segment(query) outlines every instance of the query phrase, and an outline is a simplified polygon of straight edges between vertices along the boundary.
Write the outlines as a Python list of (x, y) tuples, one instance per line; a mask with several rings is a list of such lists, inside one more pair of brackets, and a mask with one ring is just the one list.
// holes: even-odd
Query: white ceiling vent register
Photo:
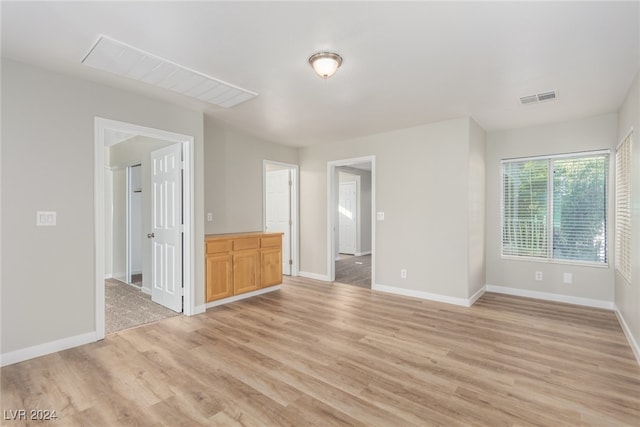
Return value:
[(532, 95), (524, 96), (520, 98), (520, 103), (523, 105), (536, 103), (538, 102), (549, 101), (557, 99), (557, 91), (556, 90), (552, 91), (549, 91)]
[(157, 86), (177, 92), (212, 104), (226, 108), (232, 107), (253, 98), (259, 94), (241, 88), (192, 70), (160, 57), (102, 35), (81, 63), (89, 66)]

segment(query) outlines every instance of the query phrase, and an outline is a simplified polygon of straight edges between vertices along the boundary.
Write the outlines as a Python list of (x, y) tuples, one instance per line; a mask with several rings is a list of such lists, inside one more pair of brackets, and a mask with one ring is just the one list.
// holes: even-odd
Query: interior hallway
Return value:
[(335, 262), (335, 281), (342, 283), (348, 284), (370, 289), (371, 287), (371, 255), (356, 256), (340, 254), (340, 259)]

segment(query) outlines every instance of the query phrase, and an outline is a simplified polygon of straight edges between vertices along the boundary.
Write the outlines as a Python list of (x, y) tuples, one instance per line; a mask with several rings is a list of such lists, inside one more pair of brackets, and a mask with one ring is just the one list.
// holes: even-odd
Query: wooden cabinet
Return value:
[(258, 251), (244, 251), (233, 254), (233, 284), (234, 294), (238, 294), (246, 292), (253, 291), (258, 289), (260, 272), (259, 263), (259, 256)]
[(260, 259), (261, 265), (261, 287), (266, 287), (279, 284), (282, 282), (282, 236), (269, 236), (261, 239)]
[(206, 301), (210, 301), (227, 297), (232, 296), (234, 291), (233, 286), (232, 257), (226, 254), (218, 255), (207, 255), (206, 260)]
[(281, 284), (282, 280), (282, 233), (239, 233), (241, 234), (209, 235), (205, 237), (206, 251), (206, 303), (227, 297)]

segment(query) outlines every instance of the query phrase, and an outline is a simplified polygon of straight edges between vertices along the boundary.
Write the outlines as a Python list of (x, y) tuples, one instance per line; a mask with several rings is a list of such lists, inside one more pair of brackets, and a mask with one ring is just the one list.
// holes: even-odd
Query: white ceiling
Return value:
[[(640, 66), (640, 2), (385, 2), (19, 2), (1, 1), (2, 56), (172, 102), (195, 109), (266, 140), (297, 146), (335, 141), (467, 115), (474, 117), (486, 131), (559, 121), (616, 111)], [(258, 93), (259, 97), (227, 110), (185, 96), (88, 67), (80, 63), (101, 33), (205, 74)], [(321, 50), (337, 51), (345, 60), (335, 76), (325, 81), (316, 76), (306, 61), (310, 55)], [(518, 105), (521, 96), (558, 89), (559, 100), (526, 106)]]

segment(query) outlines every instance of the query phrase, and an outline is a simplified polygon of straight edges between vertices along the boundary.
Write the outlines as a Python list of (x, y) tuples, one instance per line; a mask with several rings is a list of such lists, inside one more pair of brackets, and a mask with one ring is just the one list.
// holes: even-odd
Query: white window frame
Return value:
[[(605, 232), (605, 243), (606, 247), (605, 262), (597, 262), (573, 260), (561, 259), (553, 258), (553, 227), (551, 222), (553, 217), (553, 180), (548, 178), (553, 174), (553, 162), (550, 162), (549, 174), (547, 181), (547, 221), (549, 226), (547, 228), (547, 254), (546, 258), (540, 257), (509, 255), (504, 255), (504, 238), (503, 236), (505, 223), (504, 208), (505, 210), (504, 187), (504, 164), (509, 163), (530, 161), (537, 160), (544, 160), (551, 161), (556, 159), (569, 158), (591, 157), (601, 155), (605, 155), (609, 156), (609, 163), (611, 163), (611, 150), (607, 149), (603, 150), (599, 150), (580, 152), (514, 158), (510, 158), (501, 160), (500, 178), (501, 184), (501, 208), (500, 215), (501, 219), (500, 232), (500, 251), (501, 259), (567, 265), (575, 265), (598, 268), (609, 268), (610, 255), (609, 244), (610, 227), (609, 212), (608, 207), (605, 213), (607, 225)], [(607, 207), (610, 191), (610, 186), (609, 173), (607, 173), (606, 182), (605, 196), (607, 200)]]

